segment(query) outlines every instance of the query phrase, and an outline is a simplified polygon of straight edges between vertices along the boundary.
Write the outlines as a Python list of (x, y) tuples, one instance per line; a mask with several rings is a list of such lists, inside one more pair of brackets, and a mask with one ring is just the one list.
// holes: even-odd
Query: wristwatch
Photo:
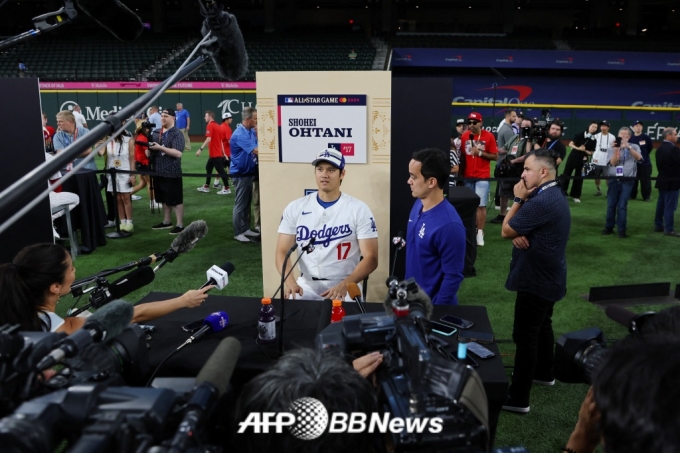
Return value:
[(525, 200), (519, 197), (514, 197), (513, 202), (519, 205), (523, 204), (525, 201)]

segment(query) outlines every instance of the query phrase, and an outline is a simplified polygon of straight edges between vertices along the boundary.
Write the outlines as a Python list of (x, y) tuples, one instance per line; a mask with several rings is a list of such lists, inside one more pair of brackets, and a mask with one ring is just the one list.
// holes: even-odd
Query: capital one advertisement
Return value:
[(310, 163), (319, 151), (329, 148), (338, 149), (343, 155), (347, 163), (367, 163), (367, 95), (296, 94), (296, 95), (278, 95), (278, 123), (280, 150), (279, 162)]

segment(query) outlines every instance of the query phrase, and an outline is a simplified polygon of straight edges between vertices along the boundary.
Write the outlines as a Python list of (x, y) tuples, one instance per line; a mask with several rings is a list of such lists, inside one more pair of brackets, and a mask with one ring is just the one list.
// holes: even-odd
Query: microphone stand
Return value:
[(280, 302), (281, 300), (281, 313), (279, 335), (279, 354), (283, 355), (284, 351), (283, 340), (283, 329), (285, 317), (284, 318), (285, 310), (285, 294), (283, 290), (285, 283), (285, 281), (293, 271), (300, 260), (304, 253), (310, 253), (309, 248), (313, 244), (308, 244), (301, 249), (302, 251), (286, 275), (285, 272), (290, 255), (297, 249), (297, 242), (287, 253), (282, 268), (281, 277), (281, 283), (279, 288), (273, 297), (275, 297), (279, 290), (281, 291)]
[(403, 242), (404, 244), (404, 240), (400, 237), (399, 238), (398, 237), (399, 241), (397, 244), (394, 244), (395, 250), (394, 256), (391, 267), (389, 275), (393, 275), (394, 269), (395, 269), (398, 252), (404, 247)]

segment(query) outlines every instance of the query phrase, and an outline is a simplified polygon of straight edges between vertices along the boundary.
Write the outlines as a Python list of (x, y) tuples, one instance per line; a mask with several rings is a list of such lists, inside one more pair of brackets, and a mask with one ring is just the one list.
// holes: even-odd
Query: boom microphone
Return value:
[(162, 254), (163, 257), (161, 261), (154, 269), (155, 272), (169, 262), (173, 262), (176, 257), (180, 254), (185, 253), (193, 249), (196, 243), (206, 235), (208, 231), (208, 228), (206, 222), (202, 220), (197, 220), (188, 225), (173, 241), (170, 248), (166, 252)]
[(197, 385), (193, 391), (183, 418), (170, 444), (170, 452), (180, 452), (187, 451), (189, 446), (194, 440), (194, 434), (201, 423), (213, 408), (219, 396), (225, 393), (239, 357), (241, 350), (241, 345), (239, 341), (231, 336), (222, 340), (200, 371), (196, 379)]
[(97, 22), (101, 26), (118, 39), (122, 41), (135, 41), (142, 33), (144, 28), (141, 19), (131, 10), (118, 0), (75, 0), (80, 9)]
[(605, 310), (605, 314), (611, 319), (621, 325), (628, 328), (631, 333), (639, 332), (641, 327), (650, 318), (655, 315), (655, 312), (647, 312), (640, 314), (635, 313), (616, 305), (608, 305)]
[(204, 53), (210, 55), (220, 76), (227, 80), (236, 80), (245, 76), (248, 68), (248, 59), (242, 34), (238, 26), (236, 18), (231, 14), (223, 11), (223, 6), (215, 4), (214, 0), (208, 0), (206, 8), (201, 2), (201, 13), (205, 18), (202, 27), (201, 32), (204, 37), (211, 32), (211, 40), (207, 42), (207, 48), (202, 49)]
[(228, 285), (228, 277), (232, 274), (235, 269), (234, 265), (230, 262), (226, 262), (220, 267), (213, 265), (206, 273), (208, 280), (198, 289), (200, 290), (208, 286), (212, 285), (216, 286), (219, 291)]
[(227, 327), (229, 318), (227, 312), (219, 311), (210, 314), (203, 320), (204, 326), (200, 328), (197, 332), (188, 338), (182, 345), (177, 348), (178, 351), (185, 346), (201, 338), (210, 331), (214, 332), (218, 332)]
[(38, 363), (37, 369), (41, 371), (51, 367), (65, 359), (76, 356), (78, 353), (91, 344), (106, 341), (120, 334), (125, 327), (129, 325), (132, 319), (134, 310), (132, 305), (122, 300), (117, 300), (107, 305), (90, 316), (84, 324), (83, 328), (66, 337), (61, 343), (58, 348), (54, 349)]
[(100, 300), (91, 300), (90, 303), (95, 308), (99, 308), (113, 300), (122, 298), (130, 293), (151, 283), (155, 279), (155, 274), (149, 266), (140, 266), (140, 267), (124, 275), (110, 285), (104, 293), (104, 298)]
[(362, 295), (360, 290), (357, 284), (351, 281), (348, 285), (348, 291), (349, 295), (356, 303), (362, 313), (366, 313), (366, 311), (362, 299)]

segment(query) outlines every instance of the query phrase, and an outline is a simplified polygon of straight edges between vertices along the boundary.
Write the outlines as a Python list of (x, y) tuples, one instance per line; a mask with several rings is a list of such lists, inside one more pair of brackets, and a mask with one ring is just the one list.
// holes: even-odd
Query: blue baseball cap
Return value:
[(343, 171), (345, 164), (345, 159), (341, 152), (333, 148), (329, 148), (319, 152), (316, 157), (316, 158), (312, 163), (315, 167), (319, 162), (324, 161), (329, 163), (339, 169)]

